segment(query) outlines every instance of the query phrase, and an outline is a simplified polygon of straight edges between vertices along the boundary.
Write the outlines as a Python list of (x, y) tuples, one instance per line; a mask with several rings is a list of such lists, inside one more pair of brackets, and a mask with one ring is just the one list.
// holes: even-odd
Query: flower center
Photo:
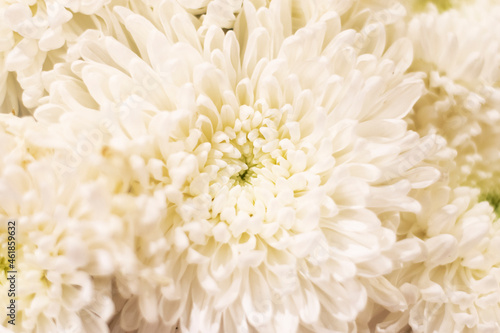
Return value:
[(457, 0), (426, 0), (422, 1), (415, 1), (414, 4), (414, 9), (417, 11), (423, 11), (426, 7), (428, 3), (433, 3), (440, 12), (443, 12), (451, 9), (455, 6), (458, 6), (459, 4)]
[(244, 164), (243, 169), (238, 173), (232, 177), (236, 184), (243, 186), (251, 184), (251, 178), (253, 178), (256, 176), (256, 172), (252, 169), (257, 165), (255, 164), (251, 164), (245, 160)]
[(0, 257), (0, 272), (3, 272), (6, 279), (7, 276), (7, 272), (9, 271), (9, 265), (7, 259), (4, 257)]
[(482, 194), (480, 198), (481, 201), (487, 201), (494, 209), (495, 214), (499, 217), (500, 217), (500, 191), (498, 190), (493, 190), (486, 193), (487, 194)]
[[(219, 131), (214, 134), (212, 142), (212, 154), (214, 163), (221, 166), (218, 173), (219, 178), (216, 181), (223, 185), (227, 183), (230, 187), (239, 185), (242, 186), (253, 185), (252, 180), (260, 175), (265, 168), (272, 168), (276, 163), (276, 158), (284, 154), (278, 146), (279, 138), (279, 130), (282, 113), (282, 111), (274, 109), (257, 110), (248, 106), (242, 106), (238, 113), (238, 117), (230, 125), (225, 127), (224, 131)], [(264, 173), (268, 175), (270, 171)]]

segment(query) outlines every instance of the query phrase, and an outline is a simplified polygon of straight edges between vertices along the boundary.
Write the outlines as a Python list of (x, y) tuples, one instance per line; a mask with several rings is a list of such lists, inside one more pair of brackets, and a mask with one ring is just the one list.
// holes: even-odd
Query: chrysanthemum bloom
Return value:
[(431, 132), (441, 134), (448, 142), (448, 146), (457, 150), (456, 171), (451, 172), (451, 186), (464, 185), (481, 187), (483, 199), (488, 198), (491, 203), (498, 199), (500, 168), (500, 61), (500, 6), (491, 4), (487, 1), (480, 1), (457, 10), (451, 10), (438, 14), (436, 10), (416, 15), (409, 24), (408, 33), (414, 44), (414, 62), (410, 69), (427, 73), (426, 84), (428, 91), (416, 104), (413, 118), (417, 131), (423, 135)]
[(392, 273), (393, 282), (401, 286), (410, 305), (410, 310), (403, 313), (394, 313), (379, 327), (380, 331), (394, 332), (409, 323), (414, 332), (500, 332), (500, 225), (487, 202), (478, 202), (479, 190), (463, 187), (452, 190), (445, 186), (438, 185), (417, 193), (416, 198), (422, 203), (423, 211), (414, 217), (407, 215), (403, 220), (403, 229), (408, 230), (408, 237), (415, 237), (423, 240), (428, 251), (426, 260)]
[[(440, 143), (407, 130), (404, 118), (422, 93), (423, 85), (420, 74), (404, 75), (412, 59), (412, 46), (406, 38), (386, 46), (385, 33), (364, 40), (354, 30), (341, 31), (339, 14), (315, 9), (307, 20), (294, 20), (289, 1), (274, 1), (258, 10), (246, 1), (231, 32), (212, 25), (203, 36), (197, 32), (202, 23), (173, 1), (162, 1), (152, 22), (124, 8), (115, 8), (130, 44), (126, 46), (112, 37), (81, 40), (78, 45), (82, 60), (59, 66), (47, 74), (45, 84), (50, 99), (34, 113), (39, 122), (49, 124), (49, 134), (77, 146), (86, 135), (90, 144), (76, 154), (62, 152), (53, 167), (62, 174), (86, 170), (110, 179), (107, 191), (130, 198), (122, 213), (139, 211), (134, 222), (127, 219), (123, 224), (123, 237), (114, 241), (128, 244), (130, 256), (117, 257), (116, 286), (123, 300), (123, 308), (113, 322), (113, 331), (168, 332), (177, 328), (184, 332), (318, 332), (323, 330), (350, 332), (357, 330), (356, 318), (369, 299), (393, 311), (406, 310), (406, 298), (382, 276), (392, 271), (394, 263), (410, 261), (421, 255), (419, 241), (396, 242), (395, 230), (399, 212), (419, 212), (420, 204), (407, 196), (411, 189), (429, 186), (440, 176), (439, 171), (423, 162)], [(53, 148), (57, 140), (47, 140), (43, 144)]]
[[(462, 11), (452, 10), (439, 14), (435, 7), (430, 6), (430, 12), (416, 14), (410, 21), (407, 31), (414, 44), (414, 59), (409, 71), (422, 71), (428, 75), (425, 80), (427, 92), (416, 104), (408, 120), (421, 135), (436, 133), (447, 140), (447, 148), (439, 154), (446, 153), (449, 158), (441, 159), (437, 154), (433, 162), (447, 176), (430, 188), (412, 192), (410, 196), (421, 202), (422, 210), (417, 215), (403, 214), (397, 231), (401, 238), (421, 240), (427, 253), (425, 260), (420, 256), (412, 265), (407, 263), (386, 277), (403, 292), (409, 306), (409, 311), (394, 312), (384, 319), (383, 314), (378, 317), (377, 332), (396, 332), (409, 326), (415, 332), (499, 332), (500, 269), (499, 243), (499, 227), (492, 208), (498, 200), (498, 165), (500, 154), (498, 81), (500, 58), (498, 54), (498, 8), (481, 3), (485, 8), (466, 7)], [(456, 152), (450, 156), (450, 148)], [(458, 186), (469, 185), (476, 188)], [(477, 203), (485, 199), (489, 202)]]
[[(114, 314), (114, 306), (111, 297), (111, 274), (115, 268), (112, 256), (113, 244), (108, 244), (108, 240), (113, 234), (113, 227), (120, 223), (110, 212), (113, 206), (107, 191), (102, 190), (104, 180), (85, 183), (82, 179), (66, 175), (62, 180), (53, 167), (51, 152), (30, 142), (29, 136), (38, 133), (38, 126), (32, 118), (21, 118), (11, 115), (0, 115), (0, 249), (1, 253), (0, 298), (3, 309), (14, 299), (16, 310), (15, 326), (8, 323), (11, 317), (2, 316), (2, 326), (16, 332), (69, 332), (73, 333), (84, 332), (91, 333), (108, 332), (107, 320)], [(8, 235), (14, 236), (15, 258), (8, 257)], [(6, 272), (16, 270), (15, 288), (11, 288), (11, 283), (6, 279), (14, 274)], [(8, 221), (15, 221), (15, 234), (7, 233)], [(14, 263), (7, 260), (14, 259)]]
[(72, 55), (66, 51), (79, 39), (102, 33), (120, 35), (121, 28), (114, 15), (109, 15), (113, 7), (118, 4), (129, 7), (136, 12), (148, 17), (151, 13), (148, 1), (95, 0), (90, 1), (74, 0), (25, 1), (17, 0), (7, 0), (0, 3), (0, 113), (11, 113), (23, 115), (30, 114), (32, 110), (40, 104), (44, 96), (42, 78), (45, 72), (53, 68), (55, 64), (72, 60)]

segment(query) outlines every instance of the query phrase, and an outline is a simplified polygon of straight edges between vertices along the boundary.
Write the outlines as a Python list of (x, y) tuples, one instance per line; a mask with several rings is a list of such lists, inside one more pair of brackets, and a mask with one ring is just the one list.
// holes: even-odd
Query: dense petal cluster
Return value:
[(421, 191), (415, 196), (424, 207), (421, 213), (403, 219), (403, 228), (407, 230), (409, 238), (414, 237), (420, 239), (425, 245), (427, 258), (392, 273), (393, 282), (400, 286), (410, 304), (410, 310), (402, 314), (390, 314), (383, 323), (379, 325), (380, 331), (389, 332), (396, 331), (408, 323), (415, 332), (437, 332), (441, 331), (460, 332), (496, 332), (500, 330), (500, 295), (499, 291), (500, 275), (500, 229), (491, 208), (487, 202), (478, 203), (478, 190), (462, 187), (453, 190), (444, 186), (435, 186), (426, 191)]
[[(253, 4), (245, 4), (233, 31), (225, 34), (221, 28), (212, 26), (203, 39), (186, 31), (196, 32), (196, 20), (188, 14), (174, 14), (159, 31), (150, 21), (121, 7), (116, 9), (141, 54), (134, 53), (112, 37), (79, 43), (82, 60), (69, 67), (56, 68), (47, 87), (51, 101), (34, 112), (39, 121), (52, 123), (53, 134), (72, 127), (77, 138), (83, 131), (82, 123), (109, 123), (109, 128), (87, 158), (99, 153), (102, 170), (120, 167), (121, 189), (132, 195), (142, 211), (131, 233), (133, 255), (117, 274), (117, 284), (125, 303), (118, 323), (126, 332), (147, 324), (159, 331), (179, 326), (188, 331), (236, 331), (265, 328), (270, 331), (328, 329), (348, 332), (370, 296), (393, 308), (405, 308), (404, 298), (389, 295), (396, 292), (381, 275), (391, 271), (394, 256), (387, 254), (396, 241), (394, 231), (382, 226), (376, 213), (394, 211), (418, 211), (418, 204), (407, 197), (408, 191), (434, 181), (440, 174), (433, 168), (418, 165), (436, 144), (432, 139), (422, 140), (413, 132), (407, 131), (404, 117), (421, 94), (423, 85), (419, 75), (403, 75), (411, 57), (407, 39), (400, 40), (383, 54), (383, 45), (369, 45), (377, 50), (369, 57), (361, 57), (354, 45), (358, 33), (352, 30), (340, 32), (340, 18), (330, 12), (292, 34), (290, 8), (285, 0), (259, 10), (259, 17)], [(178, 15), (184, 15), (189, 23), (179, 31), (175, 30)], [(409, 154), (417, 156), (411, 164), (400, 164)], [(271, 17), (279, 18), (273, 26)]]
[(477, 4), (457, 10), (448, 11), (441, 14), (433, 13), (423, 13), (416, 16), (409, 22), (408, 33), (415, 45), (415, 61), (411, 70), (427, 72), (426, 84), (429, 92), (416, 103), (414, 118), (415, 126), (420, 133), (436, 132), (445, 137), (450, 147), (457, 150), (457, 169), (452, 176), (452, 184), (483, 186), (500, 175), (500, 92), (498, 84), (500, 80), (500, 45), (496, 37), (500, 32), (500, 6), (481, 6)]
[(0, 2), (0, 113), (12, 113), (18, 115), (30, 115), (35, 108), (41, 104), (45, 95), (43, 84), (44, 73), (51, 69), (57, 64), (69, 61), (74, 57), (71, 48), (78, 39), (99, 34), (113, 34), (119, 36), (121, 29), (115, 17), (111, 14), (113, 6), (120, 5), (129, 6), (135, 11), (149, 18), (150, 12), (148, 2), (131, 2), (124, 0), (94, 0), (90, 1), (62, 0), (38, 1), (7, 0)]
[(8, 304), (7, 221), (18, 223), (17, 267), (19, 271), (17, 325), (1, 324), (14, 332), (114, 333), (215, 332), (403, 332), (500, 332), (500, 225), (494, 212), (499, 209), (500, 113), (499, 7), (487, 1), (450, 10), (449, 6), (417, 8), (411, 1), (180, 0), (8, 1), (0, 4), (0, 9), (0, 74), (0, 136), (0, 301)]
[[(111, 253), (113, 245), (107, 245), (112, 219), (107, 199), (96, 195), (102, 185), (98, 182), (85, 184), (75, 178), (64, 178), (64, 183), (53, 170), (50, 151), (27, 141), (29, 137), (37, 131), (35, 122), (29, 118), (5, 117), (0, 118), (1, 153), (0, 172), (0, 210), (1, 228), (0, 241), (2, 254), (0, 284), (2, 304), (9, 304), (10, 293), (15, 292), (17, 304), (16, 326), (8, 325), (9, 316), (3, 319), (2, 326), (12, 327), (14, 332), (101, 332), (106, 330), (106, 322), (115, 311), (111, 296), (111, 274), (114, 266)], [(7, 233), (8, 221), (14, 221), (15, 232)], [(15, 257), (7, 256), (8, 246), (15, 246)], [(80, 186), (80, 192), (73, 191), (75, 186)], [(101, 228), (103, 220), (109, 224)], [(9, 245), (9, 235), (14, 237)], [(19, 272), (14, 275), (10, 271)]]

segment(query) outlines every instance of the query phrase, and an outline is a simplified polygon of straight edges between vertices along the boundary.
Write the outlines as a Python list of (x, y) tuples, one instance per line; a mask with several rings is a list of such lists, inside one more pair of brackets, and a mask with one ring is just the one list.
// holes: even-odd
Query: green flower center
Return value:
[(424, 11), (429, 3), (433, 3), (439, 11), (439, 12), (443, 12), (452, 9), (453, 7), (457, 7), (460, 3), (462, 1), (456, 0), (418, 0), (414, 1), (414, 10), (417, 11)]
[(251, 164), (245, 160), (244, 162), (246, 166), (246, 168), (242, 170), (232, 178), (234, 179), (236, 184), (238, 184), (242, 186), (246, 185), (251, 183), (250, 182), (251, 178), (255, 177), (256, 175), (255, 171), (252, 168), (258, 165), (256, 164)]
[(494, 190), (481, 195), (480, 200), (489, 202), (489, 203), (494, 209), (494, 211), (499, 218), (500, 216), (500, 191), (498, 190)]
[(6, 258), (5, 257), (1, 257), (0, 260), (0, 275), (2, 271), (3, 273), (5, 278), (7, 277), (7, 273), (9, 270), (9, 264)]

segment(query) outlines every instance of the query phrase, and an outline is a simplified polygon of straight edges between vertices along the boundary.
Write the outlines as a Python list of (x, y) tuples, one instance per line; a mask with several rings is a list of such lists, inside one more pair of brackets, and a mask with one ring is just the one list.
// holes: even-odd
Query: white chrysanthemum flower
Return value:
[(486, 195), (493, 195), (498, 192), (499, 183), (495, 180), (500, 176), (500, 55), (500, 6), (483, 1), (479, 1), (469, 6), (463, 6), (461, 10), (450, 10), (440, 14), (436, 11), (418, 14), (410, 21), (408, 33), (414, 44), (415, 56), (411, 70), (426, 72), (427, 76), (426, 83), (429, 92), (416, 103), (415, 113), (412, 117), (417, 131), (422, 134), (437, 133), (445, 137), (450, 147), (457, 150), (456, 171), (452, 172), (451, 184), (478, 186), (482, 188)]
[(34, 112), (38, 122), (49, 124), (49, 133), (40, 138), (40, 143), (60, 150), (58, 137), (73, 146), (89, 141), (77, 154), (64, 153), (54, 166), (63, 174), (84, 169), (110, 179), (108, 190), (134, 200), (122, 209), (138, 215), (123, 224), (123, 242), (130, 244), (128, 253), (116, 259), (120, 268), (115, 281), (124, 305), (112, 326), (114, 331), (165, 332), (178, 328), (184, 332), (243, 332), (255, 330), (269, 332), (315, 332), (323, 330), (350, 332), (357, 329), (355, 321), (369, 299), (393, 311), (406, 310), (406, 298), (382, 276), (392, 271), (393, 265), (413, 260), (421, 255), (418, 241), (395, 242), (398, 212), (418, 212), (421, 206), (407, 195), (412, 189), (427, 187), (438, 179), (441, 173), (423, 161), (441, 144), (432, 136), (422, 138), (408, 130), (404, 118), (422, 93), (423, 85), (420, 74), (404, 75), (412, 60), (412, 46), (406, 38), (387, 45), (384, 33), (368, 39), (359, 47), (360, 34), (353, 30), (341, 31), (341, 22), (337, 12), (328, 12), (299, 24), (294, 34), (291, 2), (276, 0), (258, 10), (249, 2), (245, 2), (232, 31), (226, 33), (214, 24), (202, 35), (199, 21), (171, 0), (157, 5), (154, 22), (123, 8), (115, 7), (128, 39), (136, 44), (135, 52), (110, 36), (96, 41), (85, 39), (78, 43), (82, 60), (57, 67), (44, 77), (50, 100)]
[(130, 2), (126, 0), (94, 0), (90, 1), (74, 0), (58, 1), (60, 0), (40, 1), (8, 0), (0, 2), (0, 113), (28, 114), (43, 101), (44, 93), (42, 80), (45, 72), (51, 69), (57, 64), (72, 60), (72, 54), (67, 52), (78, 39), (95, 37), (104, 34), (111, 34), (120, 37), (122, 28), (111, 11), (115, 5), (129, 6), (133, 10), (147, 17), (151, 16), (150, 1)]
[[(3, 317), (2, 326), (17, 332), (76, 332), (108, 332), (107, 322), (114, 312), (114, 306), (111, 297), (111, 274), (114, 269), (111, 252), (113, 244), (107, 244), (114, 220), (109, 212), (110, 208), (108, 193), (102, 190), (102, 182), (88, 183), (66, 176), (62, 180), (54, 170), (50, 152), (29, 142), (29, 135), (37, 132), (38, 126), (32, 118), (20, 118), (10, 115), (3, 115), (0, 119), (0, 231), (1, 270), (0, 279), (1, 304), (8, 304), (12, 298), (16, 300), (16, 325), (9, 324), (10, 317)], [(14, 263), (7, 261), (8, 239), (7, 227), (10, 220), (15, 220), (15, 235), (16, 251)], [(14, 264), (16, 285), (14, 298), (8, 292), (11, 286), (6, 277), (12, 277), (10, 264)]]
[(408, 323), (414, 332), (500, 332), (500, 225), (492, 212), (492, 208), (485, 202), (478, 203), (478, 190), (464, 187), (453, 190), (440, 185), (417, 193), (416, 198), (422, 203), (423, 209), (415, 218), (408, 216), (403, 219), (403, 229), (407, 229), (408, 237), (416, 237), (424, 241), (427, 252), (427, 259), (423, 262), (408, 266), (391, 274), (393, 282), (401, 286), (410, 305), (410, 310), (403, 313), (392, 313), (379, 328), (378, 332), (395, 332)]
[[(76, 38), (84, 29), (89, 28), (89, 22), (82, 22), (86, 18), (79, 12), (86, 13), (102, 7), (104, 1), (2, 1), (0, 7), (2, 39), (2, 46), (0, 50), (2, 59), (0, 83), (8, 93), (1, 92), (2, 113), (25, 113), (23, 102), (28, 109), (37, 106), (43, 90), (40, 76), (43, 69), (52, 67), (54, 63), (61, 61), (64, 54), (62, 48), (68, 39)], [(24, 90), (21, 103), (21, 93), (16, 90), (16, 85), (21, 85)], [(84, 3), (96, 5), (94, 9), (84, 5)], [(8, 75), (8, 71), (15, 72), (17, 76)]]

